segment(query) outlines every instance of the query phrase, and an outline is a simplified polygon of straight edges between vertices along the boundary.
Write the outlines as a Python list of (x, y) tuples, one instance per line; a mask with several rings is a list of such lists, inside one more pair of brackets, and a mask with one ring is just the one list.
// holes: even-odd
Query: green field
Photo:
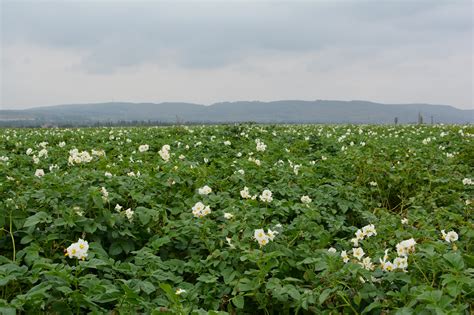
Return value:
[(0, 129), (0, 314), (377, 314), (469, 314), (474, 312), (474, 205), (474, 126), (405, 126), (236, 125), (148, 128), (40, 129)]

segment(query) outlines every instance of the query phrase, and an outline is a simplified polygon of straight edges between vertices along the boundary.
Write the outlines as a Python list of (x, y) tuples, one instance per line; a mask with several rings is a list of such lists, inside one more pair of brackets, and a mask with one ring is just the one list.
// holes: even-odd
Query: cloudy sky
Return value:
[(1, 0), (1, 74), (0, 107), (5, 108), (22, 108), (60, 104), (117, 101), (149, 102), (182, 101), (209, 104), (220, 101), (302, 99), (368, 100), (387, 103), (406, 103), (417, 102), (452, 105), (461, 108), (473, 108), (473, 6), (471, 0), (327, 1), (222, 1), (218, 2), (190, 1), (157, 2), (117, 1), (45, 1)]

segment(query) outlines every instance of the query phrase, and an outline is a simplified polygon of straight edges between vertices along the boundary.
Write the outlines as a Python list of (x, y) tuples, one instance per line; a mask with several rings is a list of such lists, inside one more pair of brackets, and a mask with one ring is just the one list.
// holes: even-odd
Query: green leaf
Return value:
[(232, 300), (233, 304), (239, 309), (243, 309), (245, 301), (244, 296), (240, 295), (233, 297)]
[(43, 211), (41, 211), (27, 218), (23, 226), (24, 227), (28, 227), (35, 226), (39, 223), (50, 223), (52, 220), (51, 216), (45, 212)]
[(442, 256), (448, 261), (448, 262), (450, 266), (457, 270), (462, 270), (464, 267), (464, 262), (462, 256), (458, 253), (447, 253)]
[(199, 281), (207, 283), (215, 283), (217, 281), (217, 277), (210, 274), (204, 274), (200, 276), (196, 279)]
[(322, 305), (332, 293), (335, 290), (333, 289), (325, 289), (319, 296), (319, 304)]
[(144, 207), (138, 207), (135, 209), (135, 213), (137, 214), (140, 221), (143, 225), (145, 225), (149, 223), (151, 219), (151, 210)]
[(365, 314), (371, 312), (371, 311), (382, 307), (382, 304), (378, 301), (374, 301), (365, 308), (364, 309), (362, 313), (363, 314)]

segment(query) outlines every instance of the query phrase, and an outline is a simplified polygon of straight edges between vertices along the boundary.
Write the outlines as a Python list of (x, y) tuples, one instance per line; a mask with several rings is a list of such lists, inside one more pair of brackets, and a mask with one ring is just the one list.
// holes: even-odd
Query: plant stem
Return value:
[(12, 241), (13, 251), (13, 255), (12, 259), (14, 263), (16, 260), (16, 249), (15, 242), (13, 234), (12, 217), (12, 212), (10, 212), (9, 219), (10, 220), (9, 225), (9, 233)]

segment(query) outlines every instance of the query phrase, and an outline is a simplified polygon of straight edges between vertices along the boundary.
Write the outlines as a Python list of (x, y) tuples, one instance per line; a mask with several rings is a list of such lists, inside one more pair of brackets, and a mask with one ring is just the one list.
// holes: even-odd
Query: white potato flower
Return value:
[(200, 218), (205, 216), (211, 213), (211, 211), (210, 207), (205, 205), (201, 202), (197, 202), (192, 209), (192, 214), (193, 212), (194, 217)]
[(41, 177), (45, 175), (44, 170), (42, 169), (37, 169), (35, 172), (35, 176), (37, 177)]
[(450, 231), (446, 233), (445, 230), (441, 230), (442, 236), (445, 241), (449, 243), (450, 243), (454, 242), (458, 240), (458, 234), (454, 231)]
[(70, 245), (66, 250), (65, 256), (67, 256), (70, 258), (74, 258), (85, 260), (86, 257), (87, 259), (89, 246), (88, 242), (80, 238), (77, 242)]
[(142, 144), (144, 145), (140, 145), (138, 148), (139, 152), (143, 153), (144, 152), (148, 151), (149, 149), (149, 145), (147, 144)]
[(206, 185), (198, 189), (198, 193), (201, 195), (207, 195), (211, 193), (212, 191), (212, 189), (208, 186)]
[(353, 248), (352, 250), (353, 252), (353, 256), (359, 260), (363, 259), (362, 258), (365, 254), (362, 248), (358, 247), (357, 248)]
[(415, 250), (416, 241), (412, 238), (411, 239), (405, 240), (401, 242), (396, 245), (398, 255), (401, 256), (405, 257), (409, 255), (407, 254), (414, 252)]
[(130, 209), (132, 208), (129, 208), (125, 210), (125, 214), (127, 218), (130, 222), (133, 220), (134, 213), (135, 212)]
[(229, 213), (225, 212), (227, 213), (224, 213), (224, 218), (227, 219), (231, 219), (235, 216), (233, 214)]
[(267, 189), (268, 190), (264, 190), (260, 196), (260, 200), (264, 202), (269, 203), (273, 200), (272, 193), (271, 191)]
[(175, 293), (176, 295), (180, 295), (187, 292), (186, 291), (186, 290), (179, 288), (177, 289), (176, 289)]
[(349, 257), (346, 251), (344, 250), (345, 251), (341, 251), (341, 255), (340, 255), (344, 262), (345, 263), (347, 263), (349, 261)]
[(309, 196), (305, 195), (303, 195), (300, 200), (302, 200), (300, 201), (304, 204), (308, 204), (312, 202), (312, 200)]
[(473, 185), (474, 183), (471, 178), (464, 178), (462, 181), (463, 185)]
[(250, 195), (248, 187), (244, 187), (244, 189), (240, 191), (240, 194), (243, 199), (250, 199), (251, 197), (251, 195)]

